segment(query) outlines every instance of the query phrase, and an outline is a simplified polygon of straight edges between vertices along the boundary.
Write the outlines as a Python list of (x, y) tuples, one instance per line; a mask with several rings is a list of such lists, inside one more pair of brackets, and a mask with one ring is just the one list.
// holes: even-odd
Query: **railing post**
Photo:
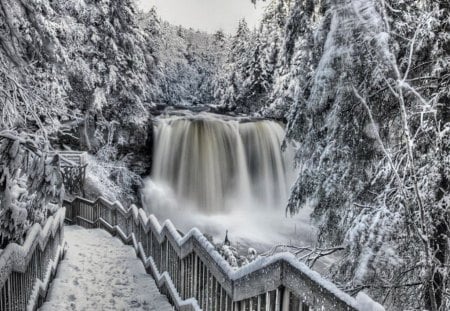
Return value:
[(281, 300), (282, 302), (281, 296), (281, 292), (279, 288), (276, 289), (275, 307), (275, 311), (281, 311)]
[(97, 203), (93, 205), (93, 219), (94, 227), (100, 228), (100, 223), (98, 222), (99, 216), (98, 218), (99, 212), (99, 205), (102, 204), (102, 203), (98, 201)]
[(289, 311), (290, 307), (290, 290), (284, 287), (282, 289), (282, 295), (280, 295), (281, 299), (282, 299), (281, 303), (281, 307), (280, 307), (282, 311)]
[(80, 214), (80, 200), (76, 198), (73, 202), (74, 212), (74, 216), (73, 214), (74, 219), (74, 223), (79, 226), (80, 225), (80, 221), (78, 217)]
[(209, 270), (209, 268), (206, 273), (206, 296), (205, 294), (206, 300), (206, 305), (207, 310), (211, 310), (211, 296), (212, 298), (210, 286), (211, 284), (211, 276)]
[(147, 235), (150, 241), (150, 244), (148, 252), (147, 257), (151, 257), (154, 258), (153, 247), (153, 233), (151, 227), (148, 231)]
[(197, 281), (198, 277), (197, 260), (197, 256), (194, 252), (193, 269), (193, 297), (197, 297)]
[(112, 224), (111, 224), (114, 228), (117, 224), (117, 208), (114, 207), (116, 206), (113, 206), (111, 212)]
[[(169, 272), (168, 269), (169, 271), (169, 242), (167, 237), (166, 236), (165, 242), (165, 246), (166, 246), (164, 251), (165, 253), (165, 267), (164, 269)], [(171, 274), (171, 278), (173, 277)], [(174, 281), (173, 278), (172, 280)]]
[(185, 298), (186, 289), (185, 282), (185, 261), (183, 260), (181, 260), (181, 286), (180, 284), (181, 290), (181, 294), (180, 292), (181, 297)]

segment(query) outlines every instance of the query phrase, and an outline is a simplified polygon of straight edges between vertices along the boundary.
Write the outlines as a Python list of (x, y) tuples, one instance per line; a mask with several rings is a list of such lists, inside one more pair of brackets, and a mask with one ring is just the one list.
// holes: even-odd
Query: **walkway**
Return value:
[(143, 265), (131, 247), (125, 245), (118, 239), (101, 229), (89, 230), (76, 226), (65, 226), (65, 238), (69, 247), (65, 258), (59, 266), (57, 275), (51, 286), (46, 302), (40, 310), (44, 311), (81, 310), (91, 311), (98, 310), (152, 310), (159, 311), (172, 310), (172, 306), (168, 302), (165, 296), (160, 294), (153, 279), (147, 274)]

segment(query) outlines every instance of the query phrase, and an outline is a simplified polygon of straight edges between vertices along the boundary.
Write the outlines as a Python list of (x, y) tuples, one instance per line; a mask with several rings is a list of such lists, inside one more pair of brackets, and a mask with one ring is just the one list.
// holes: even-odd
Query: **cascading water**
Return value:
[(293, 235), (299, 219), (286, 219), (284, 211), (290, 186), (295, 176), (291, 148), (287, 148), (287, 152), (282, 152), (281, 147), (285, 131), (280, 123), (268, 120), (241, 120), (203, 113), (194, 116), (188, 115), (161, 117), (156, 123), (154, 131), (154, 150), (152, 176), (147, 182), (143, 194), (143, 203), (149, 213), (153, 213), (160, 218), (169, 218), (182, 230), (189, 230), (193, 225), (213, 235), (222, 236), (227, 228), (237, 237), (249, 240), (267, 241), (269, 236), (273, 240), (280, 241), (274, 236)]
[(177, 118), (161, 119), (155, 131), (155, 150), (153, 166), (153, 180), (157, 183), (163, 183), (172, 189), (180, 202), (193, 206), (206, 213), (224, 212), (229, 208), (229, 204), (237, 198), (242, 202), (249, 204), (253, 201), (265, 207), (274, 206), (280, 207), (286, 198), (287, 190), (286, 164), (280, 149), (280, 145), (285, 131), (278, 123), (271, 121), (262, 121), (242, 123), (235, 120), (224, 120), (208, 117), (198, 117), (194, 119)]

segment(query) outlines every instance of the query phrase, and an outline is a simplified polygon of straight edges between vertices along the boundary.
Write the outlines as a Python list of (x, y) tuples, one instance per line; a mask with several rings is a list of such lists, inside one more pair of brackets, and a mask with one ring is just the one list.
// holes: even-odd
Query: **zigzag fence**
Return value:
[(154, 278), (161, 292), (165, 294), (177, 310), (250, 311), (294, 311), (317, 310), (370, 310), (363, 307), (353, 298), (345, 293), (300, 262), (291, 254), (287, 253), (261, 258), (238, 270), (233, 270), (198, 229), (193, 229), (182, 237), (171, 222), (167, 221), (161, 225), (154, 216), (147, 216), (145, 212), (133, 205), (127, 210), (118, 202), (112, 203), (102, 197), (93, 202), (82, 198), (76, 198), (70, 202), (64, 202), (67, 211), (66, 222), (88, 228), (102, 228), (114, 235), (118, 235), (124, 243), (132, 244), (147, 270)]
[(9, 311), (36, 310), (45, 301), (45, 297), (50, 283), (56, 273), (56, 269), (60, 261), (64, 254), (64, 229), (65, 209), (63, 208), (56, 212), (53, 216), (49, 217), (44, 226), (36, 224), (28, 231), (24, 244), (20, 245), (13, 243), (9, 244), (6, 248), (0, 251), (0, 311)]

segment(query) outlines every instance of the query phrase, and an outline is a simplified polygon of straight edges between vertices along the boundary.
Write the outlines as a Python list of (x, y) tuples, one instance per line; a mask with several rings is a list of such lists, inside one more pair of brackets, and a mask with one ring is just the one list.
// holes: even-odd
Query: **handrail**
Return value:
[(124, 243), (132, 244), (147, 270), (154, 278), (162, 293), (166, 294), (176, 310), (224, 310), (228, 311), (241, 310), (271, 310), (275, 311), (286, 310), (308, 310), (312, 307), (324, 310), (364, 310), (357, 300), (345, 293), (300, 262), (291, 253), (283, 253), (268, 257), (263, 257), (237, 270), (233, 270), (228, 263), (198, 229), (192, 229), (185, 236), (181, 236), (169, 219), (161, 225), (154, 215), (147, 216), (143, 209), (138, 209), (134, 204), (127, 210), (118, 202), (111, 202), (101, 197), (94, 201), (78, 197), (70, 201), (63, 202), (67, 210), (66, 218), (67, 222), (89, 228), (102, 228), (114, 235), (118, 235)]
[(55, 275), (58, 264), (64, 253), (63, 240), (64, 242), (64, 228), (65, 208), (61, 208), (52, 216), (48, 218), (44, 226), (37, 224), (33, 225), (28, 232), (24, 244), (20, 245), (13, 243), (9, 244), (6, 248), (0, 251), (0, 310), (10, 311), (21, 310), (34, 310), (43, 303), (46, 295), (49, 284)]

